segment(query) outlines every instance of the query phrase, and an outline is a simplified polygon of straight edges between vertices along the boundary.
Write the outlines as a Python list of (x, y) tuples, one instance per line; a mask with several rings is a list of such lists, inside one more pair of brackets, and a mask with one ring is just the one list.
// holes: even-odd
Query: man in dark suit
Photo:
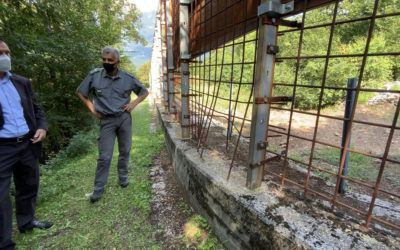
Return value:
[(47, 126), (43, 112), (40, 108), (34, 101), (34, 95), (30, 81), (23, 77), (11, 73), (10, 51), (5, 41), (0, 38), (0, 249), (14, 249), (15, 243), (11, 240), (12, 230), (12, 207), (9, 193), (12, 175), (13, 176), (16, 190), (15, 198), (16, 203), (16, 217), (18, 226), (20, 233), (34, 228), (47, 229), (54, 224), (50, 222), (40, 222), (34, 216), (36, 204), (36, 200), (39, 184), (39, 176), (38, 159), (42, 152), (41, 141), (46, 138), (47, 130)]

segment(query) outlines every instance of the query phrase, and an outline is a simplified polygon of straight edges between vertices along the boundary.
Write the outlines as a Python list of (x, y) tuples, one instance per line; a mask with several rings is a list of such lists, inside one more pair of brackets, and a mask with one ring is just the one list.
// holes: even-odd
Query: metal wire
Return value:
[[(400, 50), (390, 52), (371, 50), (370, 46), (374, 32), (376, 21), (394, 17), (400, 18), (399, 10), (392, 13), (378, 14), (378, 8), (383, 1), (375, 0), (372, 12), (361, 17), (340, 20), (340, 4), (345, 1), (319, 1), (305, 0), (296, 2), (296, 12), (299, 25), (295, 28), (287, 28), (279, 30), (278, 45), (284, 44), (286, 37), (295, 34), (299, 37), (288, 42), (296, 49), (296, 55), (277, 55), (275, 68), (279, 68), (282, 63), (293, 62), (294, 78), (290, 82), (275, 80), (273, 86), (274, 92), (278, 87), (289, 91), (295, 101), (285, 106), (274, 104), (270, 105), (270, 112), (289, 113), (287, 121), (274, 124), (274, 118), (266, 117), (269, 122), (266, 128), (267, 139), (271, 145), (267, 149), (266, 159), (278, 155), (283, 162), (275, 164), (265, 163), (264, 175), (272, 177), (279, 181), (282, 187), (289, 188), (293, 186), (299, 188), (304, 196), (317, 196), (330, 202), (330, 209), (335, 210), (343, 208), (365, 217), (365, 227), (371, 226), (371, 220), (399, 230), (400, 226), (397, 222), (383, 216), (374, 215), (374, 209), (377, 198), (381, 193), (400, 199), (400, 194), (381, 185), (388, 163), (400, 165), (400, 160), (390, 154), (394, 139), (398, 139), (400, 128), (398, 124), (400, 97), (394, 110), (392, 122), (366, 121), (355, 116), (361, 110), (357, 103), (360, 93), (377, 93), (400, 94), (400, 90), (376, 88), (363, 86), (368, 58), (396, 57), (400, 56)], [(246, 164), (246, 151), (238, 148), (241, 146), (247, 147), (251, 120), (248, 116), (253, 104), (254, 70), (257, 59), (258, 27), (260, 20), (254, 12), (261, 1), (251, 0), (191, 0), (190, 11), (190, 52), (193, 58), (189, 61), (190, 133), (201, 156), (206, 146), (221, 151), (221, 145), (213, 141), (212, 131), (226, 132), (223, 138), (224, 150), (231, 162), (227, 177), (228, 181), (233, 168), (237, 165)], [(323, 130), (320, 122), (324, 120), (349, 122), (349, 131), (360, 125), (375, 129), (384, 129), (388, 131), (383, 152), (371, 152), (367, 149), (354, 148), (350, 146), (350, 133), (346, 134), (344, 146), (332, 141), (326, 142), (319, 132)], [(362, 52), (338, 53), (333, 49), (337, 29), (362, 22), (368, 26), (368, 31)], [(373, 182), (344, 174), (345, 156), (349, 153), (380, 161), (375, 178)], [(356, 88), (345, 87), (337, 83), (331, 84), (328, 79), (333, 59), (341, 60), (353, 58), (358, 70), (358, 80)], [(347, 91), (354, 91), (356, 101), (349, 118), (341, 115), (324, 114), (324, 99), (330, 91), (337, 93)], [(371, 192), (367, 209), (361, 209), (362, 205), (343, 202), (346, 197), (339, 193), (339, 183), (344, 179), (353, 187), (364, 188)], [(325, 51), (311, 55), (305, 53), (305, 32), (318, 29), (325, 28), (329, 34)], [(321, 78), (319, 82), (301, 82), (302, 64), (307, 60), (318, 60), (321, 64)], [(341, 159), (334, 170), (325, 167), (316, 157), (322, 147), (343, 150)], [(330, 20), (305, 26), (310, 12), (314, 7), (322, 7), (330, 10)], [(307, 90), (316, 90), (317, 104), (312, 111), (299, 109), (295, 104), (303, 102), (300, 96)], [(312, 135), (297, 134), (295, 120), (300, 114), (312, 118), (314, 123), (308, 127), (312, 130)], [(313, 186), (312, 181), (318, 173), (324, 173), (334, 179), (334, 187), (318, 190)], [(294, 139), (306, 145), (301, 150), (307, 153), (307, 160), (293, 156)], [(301, 176), (291, 174), (293, 164), (305, 168), (306, 172)], [(165, 0), (161, 0), (164, 5), (165, 16)], [(251, 77), (245, 72), (252, 72)], [(180, 22), (175, 20), (174, 25)]]

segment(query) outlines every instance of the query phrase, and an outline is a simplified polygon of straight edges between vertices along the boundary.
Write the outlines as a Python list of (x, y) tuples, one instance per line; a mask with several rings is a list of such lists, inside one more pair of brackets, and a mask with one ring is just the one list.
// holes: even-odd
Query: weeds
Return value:
[(220, 244), (217, 238), (213, 236), (212, 228), (208, 225), (207, 220), (200, 215), (196, 214), (190, 218), (184, 227), (185, 234), (182, 238), (184, 244), (186, 248), (201, 249), (224, 249)]
[(36, 215), (39, 220), (48, 220), (54, 222), (54, 226), (48, 230), (35, 230), (22, 235), (14, 229), (13, 238), (19, 249), (41, 249), (45, 248), (62, 249), (160, 249), (154, 234), (155, 229), (148, 220), (150, 208), (151, 192), (150, 183), (148, 179), (149, 170), (146, 166), (152, 163), (152, 156), (158, 153), (164, 145), (162, 132), (151, 133), (149, 127), (150, 114), (148, 110), (148, 103), (146, 102), (137, 107), (133, 113), (133, 142), (130, 163), (130, 185), (123, 189), (119, 186), (116, 165), (118, 156), (117, 145), (115, 147), (110, 173), (106, 190), (101, 200), (94, 204), (90, 203), (86, 195), (92, 191), (97, 159), (96, 128), (86, 133), (80, 133), (72, 139), (68, 147), (50, 160), (48, 165), (41, 167), (42, 173)]

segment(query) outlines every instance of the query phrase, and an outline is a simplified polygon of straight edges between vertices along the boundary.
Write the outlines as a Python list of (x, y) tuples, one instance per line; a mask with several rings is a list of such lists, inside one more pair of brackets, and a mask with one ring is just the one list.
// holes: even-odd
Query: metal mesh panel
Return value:
[[(388, 46), (398, 43), (396, 39), (385, 45), (379, 38), (383, 29), (399, 34), (400, 27), (389, 25), (400, 18), (400, 5), (387, 6), (387, 1), (369, 1), (364, 9), (351, 13), (342, 9), (345, 5), (357, 4), (363, 1), (295, 1), (295, 11), (284, 20), (298, 23), (296, 29), (280, 26), (277, 42), (280, 49), (275, 58), (273, 97), (288, 96), (293, 97), (293, 103), (272, 103), (268, 116), (266, 161), (260, 164), (264, 165), (264, 180), (273, 181), (301, 196), (321, 201), (322, 206), (339, 211), (358, 219), (365, 219), (367, 227), (377, 222), (398, 230), (400, 226), (399, 214), (392, 215), (389, 210), (400, 207), (399, 167), (400, 135), (399, 115), (400, 103), (400, 87), (390, 88), (382, 82), (373, 83), (372, 78), (386, 69), (377, 62), (383, 58), (398, 62), (392, 66), (400, 68), (400, 46)], [(190, 47), (191, 53), (189, 86), (191, 131), (193, 142), (201, 154), (206, 147), (231, 159), (231, 170), (240, 171), (247, 170), (252, 105), (260, 105), (253, 101), (254, 76), (258, 40), (257, 27), (260, 20), (257, 15), (257, 8), (260, 2), (255, 0), (233, 1), (193, 0), (191, 4), (190, 21)], [(394, 96), (390, 101), (369, 105), (364, 98), (371, 99), (382, 95)], [(355, 104), (345, 113), (345, 98), (354, 95)], [(360, 33), (358, 41), (350, 39), (353, 33)], [(345, 166), (345, 155), (349, 155), (348, 173)], [(346, 180), (347, 192), (340, 190)], [(174, 91), (179, 92), (179, 76)], [(177, 98), (177, 107), (181, 104)]]

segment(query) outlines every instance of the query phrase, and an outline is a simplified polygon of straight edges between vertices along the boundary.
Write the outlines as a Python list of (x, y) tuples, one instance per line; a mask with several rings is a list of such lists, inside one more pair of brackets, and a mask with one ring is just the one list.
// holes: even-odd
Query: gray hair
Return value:
[(118, 50), (118, 49), (111, 47), (107, 47), (109, 46), (105, 47), (102, 50), (102, 54), (106, 54), (113, 53), (115, 56), (116, 60), (119, 60), (120, 58), (120, 54)]

